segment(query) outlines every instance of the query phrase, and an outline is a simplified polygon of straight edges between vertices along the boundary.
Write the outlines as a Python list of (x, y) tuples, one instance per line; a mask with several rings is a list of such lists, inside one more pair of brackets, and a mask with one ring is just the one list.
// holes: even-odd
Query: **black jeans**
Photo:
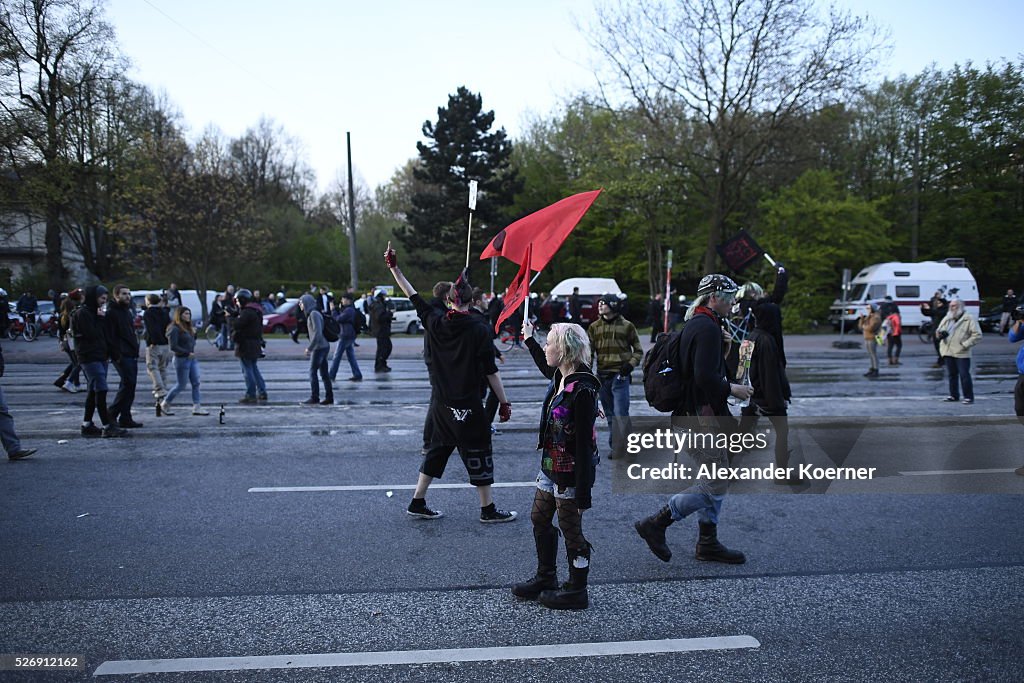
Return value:
[(138, 373), (138, 357), (122, 357), (117, 361), (111, 363), (120, 377), (119, 387), (114, 401), (110, 407), (111, 416), (116, 416), (121, 423), (125, 423), (131, 420), (131, 411), (135, 397)]
[(377, 345), (377, 350), (375, 360), (375, 370), (380, 370), (387, 367), (387, 361), (392, 352), (393, 346), (391, 339), (390, 334), (381, 334), (376, 337)]

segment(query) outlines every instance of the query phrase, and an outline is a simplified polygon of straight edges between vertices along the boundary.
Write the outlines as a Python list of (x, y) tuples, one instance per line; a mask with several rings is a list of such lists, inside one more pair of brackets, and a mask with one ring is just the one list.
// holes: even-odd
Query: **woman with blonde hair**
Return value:
[(193, 403), (192, 415), (209, 415), (209, 412), (202, 408), (201, 404), (199, 364), (195, 354), (196, 331), (192, 324), (192, 312), (187, 306), (179, 306), (174, 309), (172, 322), (167, 331), (168, 344), (174, 357), (173, 363), (176, 376), (176, 383), (168, 392), (159, 406), (162, 413), (166, 415), (172, 415), (171, 406), (174, 398), (184, 389), (186, 382), (190, 383)]
[[(579, 324), (557, 323), (552, 326), (543, 350), (533, 337), (533, 325), (527, 320), (523, 325), (523, 334), (537, 367), (551, 381), (542, 406), (538, 448), (542, 453), (531, 517), (538, 562), (536, 576), (511, 588), (514, 596), (526, 599), (538, 599), (545, 606), (555, 609), (584, 609), (589, 607), (587, 589), (591, 550), (582, 530), (582, 512), (591, 507), (591, 492), (599, 459), (595, 429), (600, 381), (589, 366), (592, 352), (588, 335)], [(559, 588), (556, 569), (559, 529), (565, 541), (568, 560), (569, 581)], [(557, 510), (558, 530), (551, 524)]]

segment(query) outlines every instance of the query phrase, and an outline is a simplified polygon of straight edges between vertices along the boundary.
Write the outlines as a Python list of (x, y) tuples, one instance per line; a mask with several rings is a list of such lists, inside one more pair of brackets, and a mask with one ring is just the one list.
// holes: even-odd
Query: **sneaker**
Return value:
[(487, 511), (481, 511), (480, 520), (481, 523), (500, 523), (513, 521), (517, 516), (517, 511), (507, 511), (498, 509), (492, 504), (491, 509)]
[(77, 386), (73, 384), (69, 381), (67, 381), (60, 387), (62, 391), (70, 393), (78, 393), (79, 390)]
[(252, 404), (257, 404), (257, 398), (255, 397), (245, 396), (238, 400), (239, 404), (247, 405)]
[(433, 510), (426, 506), (425, 501), (423, 503), (418, 505), (411, 502), (406, 511), (408, 515), (424, 519), (437, 519), (443, 516), (443, 512), (437, 510)]
[(361, 377), (362, 376), (358, 377), (353, 376), (348, 379), (349, 382), (360, 382), (364, 379)]
[(941, 400), (943, 400), (943, 402), (957, 402), (959, 399), (950, 395)]
[(199, 416), (206, 416), (211, 414), (199, 404), (194, 404), (193, 406), (192, 415)]
[(118, 426), (125, 429), (130, 429), (139, 428), (143, 427), (143, 423), (135, 421), (134, 419), (130, 419), (127, 421), (122, 420), (118, 421)]
[(37, 449), (33, 448), (22, 448), (12, 453), (8, 454), (8, 458), (12, 461), (22, 459), (28, 457), (37, 452)]
[(317, 405), (320, 403), (319, 399), (316, 397), (311, 397), (306, 400), (300, 403), (300, 405), (304, 405), (308, 406)]
[(128, 431), (114, 424), (105, 426), (102, 430), (102, 438), (114, 438), (123, 437), (128, 435)]
[(962, 403), (966, 405), (970, 405), (974, 403), (974, 399), (966, 398), (964, 399), (963, 399)]
[(87, 425), (82, 425), (80, 430), (83, 437), (98, 437), (102, 436), (103, 432), (100, 428), (96, 427), (92, 422)]

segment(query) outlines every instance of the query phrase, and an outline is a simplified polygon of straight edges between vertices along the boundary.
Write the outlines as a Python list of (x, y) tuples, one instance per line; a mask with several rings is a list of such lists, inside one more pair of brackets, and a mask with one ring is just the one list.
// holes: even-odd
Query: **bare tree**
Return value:
[(615, 107), (622, 98), (636, 106), (648, 120), (667, 157), (692, 179), (694, 192), (706, 201), (709, 227), (704, 270), (716, 269), (716, 245), (720, 242), (751, 171), (766, 158), (782, 131), (816, 109), (841, 100), (862, 78), (882, 43), (869, 21), (831, 8), (823, 14), (812, 0), (621, 0), (600, 6), (587, 36), (604, 61), (597, 71), (606, 105)]
[(67, 201), (66, 193), (70, 179), (67, 171), (66, 126), (78, 103), (74, 95), (83, 85), (104, 79), (113, 60), (113, 30), (102, 19), (102, 0), (5, 0), (0, 6), (0, 107), (17, 132), (22, 154), (10, 155), (31, 167), (31, 175), (37, 182), (39, 203), (45, 218), (46, 262), (50, 284), (56, 290), (62, 289), (64, 274), (61, 241), (61, 216)]

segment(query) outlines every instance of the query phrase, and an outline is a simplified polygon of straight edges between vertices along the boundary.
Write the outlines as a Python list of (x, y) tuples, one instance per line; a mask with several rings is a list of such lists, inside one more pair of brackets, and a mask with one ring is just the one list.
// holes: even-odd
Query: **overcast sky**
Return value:
[[(231, 137), (239, 136), (265, 115), (301, 142), (322, 190), (345, 169), (345, 131), (352, 131), (355, 177), (372, 188), (387, 181), (398, 167), (415, 155), (423, 121), (436, 119), (436, 111), (461, 84), (482, 95), (485, 109), (494, 109), (497, 123), (515, 137), (531, 115), (549, 114), (571, 93), (593, 87), (589, 49), (575, 24), (587, 25), (593, 12), (592, 0), (534, 0), (459, 2), (451, 0), (333, 0), (109, 0), (108, 14), (124, 54), (133, 62), (129, 76), (165, 94), (181, 112), (193, 136), (212, 124)], [(933, 62), (943, 69), (964, 61), (1015, 60), (1024, 53), (1024, 2), (1008, 0), (838, 0), (838, 5), (869, 16), (891, 31), (893, 51), (881, 75), (915, 74)]]

